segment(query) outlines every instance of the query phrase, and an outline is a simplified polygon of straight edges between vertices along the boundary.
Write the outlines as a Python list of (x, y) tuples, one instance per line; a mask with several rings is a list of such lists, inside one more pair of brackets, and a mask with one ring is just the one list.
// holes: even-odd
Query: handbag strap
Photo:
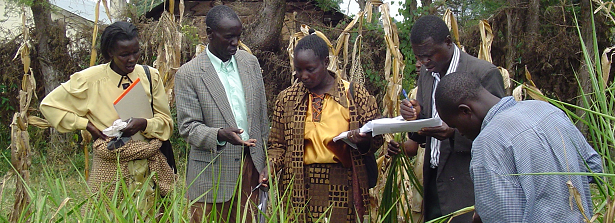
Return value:
[(149, 84), (150, 88), (150, 92), (151, 98), (150, 102), (152, 110), (152, 116), (154, 112), (153, 103), (153, 91), (151, 78), (151, 74), (148, 66), (146, 65), (142, 65), (146, 74)]

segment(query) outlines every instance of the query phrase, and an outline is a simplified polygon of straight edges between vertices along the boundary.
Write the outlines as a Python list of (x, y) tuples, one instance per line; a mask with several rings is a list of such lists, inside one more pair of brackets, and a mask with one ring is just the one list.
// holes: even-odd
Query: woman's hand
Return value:
[(128, 123), (126, 127), (122, 130), (122, 136), (125, 137), (131, 136), (135, 134), (140, 131), (144, 131), (146, 129), (147, 125), (147, 120), (143, 118), (132, 118)]
[(92, 136), (92, 141), (96, 141), (99, 138), (106, 140), (108, 137), (101, 132), (103, 131), (98, 130), (92, 123), (88, 121), (86, 128), (86, 129)]
[(355, 144), (361, 144), (371, 142), (372, 136), (365, 133), (360, 133), (358, 128), (354, 130), (352, 130), (348, 133), (347, 137), (349, 140), (351, 142)]

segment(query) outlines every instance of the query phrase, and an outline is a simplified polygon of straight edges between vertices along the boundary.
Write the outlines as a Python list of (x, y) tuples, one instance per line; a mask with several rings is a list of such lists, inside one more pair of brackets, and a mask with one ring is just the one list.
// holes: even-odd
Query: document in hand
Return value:
[(390, 133), (407, 132), (416, 132), (425, 127), (433, 127), (442, 125), (442, 121), (439, 117), (409, 121), (405, 120), (400, 116), (393, 118), (385, 118), (373, 120), (364, 125), (361, 129), (362, 132), (364, 128), (370, 128), (373, 136)]
[[(442, 125), (442, 121), (439, 117), (409, 121), (405, 120), (400, 116), (393, 118), (387, 118), (377, 119), (370, 121), (360, 128), (359, 132), (363, 133), (372, 132), (372, 136), (390, 133), (407, 132), (416, 132), (425, 127), (433, 127)], [(341, 139), (353, 148), (357, 149), (357, 146), (353, 143), (350, 142), (347, 138), (349, 131), (346, 131), (337, 136), (332, 140), (336, 142)]]
[[(152, 118), (153, 116), (152, 108), (150, 102), (150, 100), (146, 93), (144, 88), (140, 81), (140, 78), (137, 78), (114, 102), (114, 106), (121, 120), (127, 120), (132, 117), (135, 118)], [(142, 134), (138, 133), (131, 137), (135, 140), (145, 140)]]

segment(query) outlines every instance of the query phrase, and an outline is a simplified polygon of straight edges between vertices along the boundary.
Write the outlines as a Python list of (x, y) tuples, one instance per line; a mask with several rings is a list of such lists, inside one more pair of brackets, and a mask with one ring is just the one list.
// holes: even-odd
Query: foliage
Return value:
[[(392, 223), (400, 221), (410, 222), (414, 222), (410, 205), (411, 203), (411, 196), (423, 196), (423, 188), (420, 181), (414, 173), (413, 167), (416, 159), (412, 159), (402, 152), (394, 156), (393, 155), (386, 177), (386, 182), (384, 188), (381, 202), (379, 208), (379, 220), (384, 223)], [(418, 194), (414, 194), (405, 187), (400, 187), (405, 181), (409, 181), (412, 187), (418, 191)], [(400, 133), (394, 135), (395, 140), (402, 146), (405, 136)], [(398, 219), (399, 215), (403, 217), (402, 219)]]
[(321, 9), (326, 12), (331, 11), (340, 11), (340, 4), (344, 1), (342, 0), (316, 0), (316, 5)]
[[(142, 187), (132, 191), (123, 179), (109, 186), (115, 188), (115, 192), (108, 197), (90, 193), (85, 178), (82, 174), (82, 168), (77, 165), (82, 156), (71, 160), (71, 168), (66, 171), (62, 165), (58, 166), (48, 162), (44, 157), (40, 157), (41, 163), (36, 165), (42, 167), (33, 171), (33, 182), (28, 182), (27, 192), (32, 196), (32, 201), (29, 207), (31, 215), (27, 216), (21, 216), (19, 222), (152, 222), (151, 217), (144, 215), (138, 204), (144, 200), (147, 182)], [(179, 170), (177, 185), (174, 190), (165, 197), (153, 201), (153, 210), (161, 210), (156, 216), (157, 222), (189, 222), (189, 210), (193, 202), (186, 199), (187, 187), (191, 186), (193, 182), (185, 182), (185, 167)], [(270, 204), (265, 215), (266, 222), (277, 223), (298, 222), (297, 216), (305, 211), (305, 207), (293, 208), (288, 198), (292, 195), (292, 179), (290, 187), (282, 188), (275, 179), (274, 181), (270, 181)], [(0, 222), (6, 222), (8, 212), (11, 206), (13, 189), (4, 186), (11, 181), (4, 181), (5, 185), (0, 185)], [(255, 220), (258, 216), (249, 216), (246, 208), (237, 212), (237, 219), (247, 217)], [(0, 156), (0, 165), (11, 168), (9, 158), (5, 156)], [(213, 215), (206, 218), (204, 222), (221, 222)], [(216, 196), (216, 191), (205, 191), (204, 196)], [(325, 214), (314, 222), (327, 222)], [(238, 188), (241, 188), (241, 176), (238, 176)], [(221, 162), (213, 162), (208, 165), (217, 165)], [(240, 200), (239, 195), (231, 200)], [(18, 177), (13, 176), (17, 180), (24, 180)], [(207, 166), (200, 174), (204, 172), (209, 166)], [(153, 174), (147, 180), (152, 180)]]

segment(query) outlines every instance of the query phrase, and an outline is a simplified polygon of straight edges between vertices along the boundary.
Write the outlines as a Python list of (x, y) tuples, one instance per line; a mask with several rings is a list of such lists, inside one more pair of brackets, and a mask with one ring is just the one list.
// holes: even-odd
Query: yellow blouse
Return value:
[[(122, 77), (111, 69), (110, 63), (91, 67), (73, 74), (67, 82), (63, 83), (46, 96), (41, 103), (40, 108), (46, 119), (60, 132), (67, 132), (86, 129), (88, 119), (97, 129), (102, 130), (112, 125), (119, 117), (113, 106), (113, 101), (125, 90), (117, 85)], [(167, 141), (172, 133), (173, 124), (167, 98), (162, 81), (157, 70), (150, 67), (151, 78), (154, 95), (154, 117), (147, 120), (147, 126), (142, 134), (147, 138), (156, 138)], [(150, 93), (149, 82), (142, 66), (137, 65), (132, 73), (127, 75), (133, 82), (139, 77), (149, 99)], [(124, 78), (121, 83), (129, 83), (128, 79)]]
[[(346, 166), (342, 161), (349, 160), (349, 152), (345, 145), (342, 141), (334, 142), (331, 140), (342, 132), (349, 130), (349, 109), (344, 107), (335, 101), (329, 94), (325, 94), (324, 100), (322, 102), (322, 112), (319, 122), (313, 122), (312, 96), (310, 95), (306, 117), (305, 129), (304, 160), (305, 164), (324, 163), (336, 163), (341, 162)], [(343, 81), (345, 88), (348, 90), (349, 82)], [(347, 157), (339, 157), (334, 154), (339, 154)], [(348, 100), (347, 99), (339, 99), (341, 100)]]

